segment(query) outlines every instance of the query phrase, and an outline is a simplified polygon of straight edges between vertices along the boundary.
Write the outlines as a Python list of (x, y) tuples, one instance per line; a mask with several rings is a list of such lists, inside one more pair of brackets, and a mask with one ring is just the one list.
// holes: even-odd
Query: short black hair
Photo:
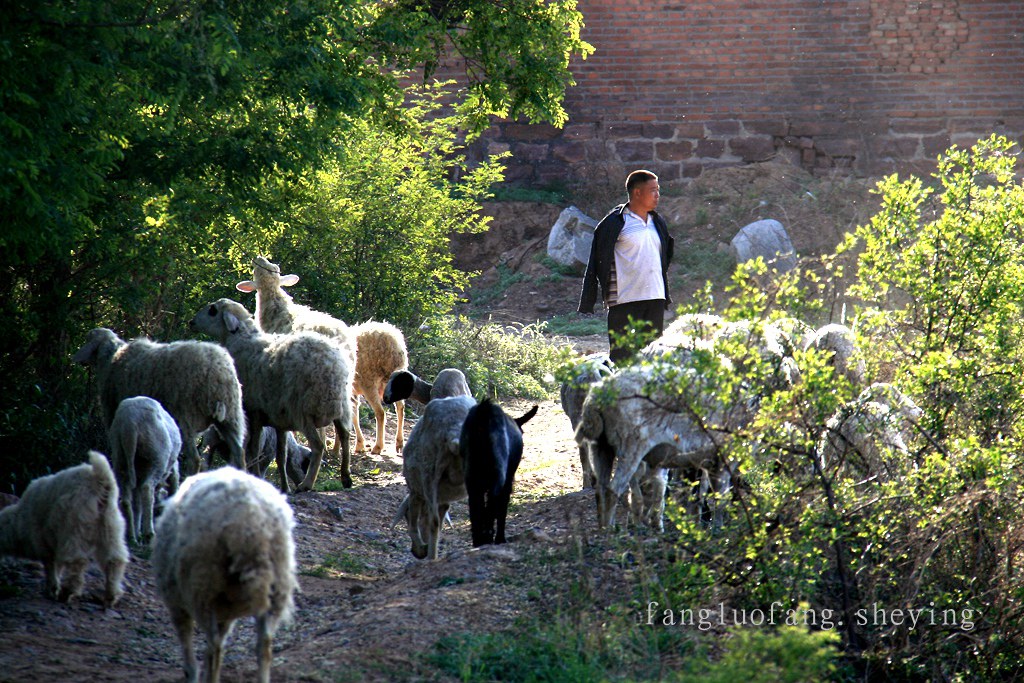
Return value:
[(627, 195), (631, 196), (633, 189), (639, 185), (649, 181), (658, 179), (657, 175), (647, 170), (636, 170), (628, 174), (625, 185), (627, 191)]

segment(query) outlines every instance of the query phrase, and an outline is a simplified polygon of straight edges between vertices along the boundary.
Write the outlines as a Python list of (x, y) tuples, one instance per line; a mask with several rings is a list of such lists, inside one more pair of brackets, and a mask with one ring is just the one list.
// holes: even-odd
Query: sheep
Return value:
[(174, 418), (181, 433), (183, 448), (183, 469), (186, 474), (198, 472), (200, 463), (196, 440), (198, 434), (213, 424), (224, 435), (229, 447), (231, 464), (241, 469), (245, 467), (243, 447), (246, 427), (242, 406), (242, 391), (231, 357), (223, 348), (213, 343), (193, 341), (159, 343), (141, 338), (126, 343), (108, 328), (94, 328), (87, 336), (85, 344), (73, 356), (74, 361), (95, 369), (105, 427), (109, 428), (117, 408), (123, 399), (138, 395), (148, 396), (158, 401)]
[(814, 349), (830, 354), (830, 362), (837, 374), (846, 378), (855, 389), (859, 389), (865, 385), (866, 370), (864, 360), (860, 357), (852, 330), (845, 325), (833, 323), (819, 328), (809, 335), (805, 343), (804, 350)]
[(535, 405), (525, 414), (513, 420), (497, 405), (486, 398), (468, 411), (460, 433), (459, 444), (469, 507), (473, 548), (492, 543), (501, 544), (506, 543), (505, 530), (507, 513), (515, 477), (522, 455), (523, 447), (522, 426), (536, 415), (539, 406)]
[(179, 486), (178, 454), (181, 450), (182, 440), (178, 427), (168, 412), (154, 399), (144, 396), (137, 396), (122, 400), (116, 411), (108, 433), (110, 459), (119, 486), (121, 511), (126, 521), (129, 541), (134, 545), (142, 535), (146, 538), (153, 536), (153, 517), (156, 487), (168, 481), (168, 494), (172, 496)]
[[(694, 363), (690, 353), (679, 351), (668, 361), (657, 361), (618, 370), (594, 386), (585, 401), (575, 436), (578, 443), (587, 447), (596, 479), (595, 490), (600, 526), (613, 526), (617, 501), (629, 488), (642, 485), (637, 475), (644, 461), (648, 466), (648, 476), (657, 480), (664, 476), (663, 469), (679, 468), (702, 473), (702, 490), (714, 486), (721, 495), (728, 490), (732, 465), (721, 456), (720, 451), (729, 433), (748, 423), (756, 411), (757, 395), (753, 388), (740, 385), (730, 397), (715, 396), (715, 377), (702, 374), (707, 362), (718, 364), (721, 372), (726, 372), (733, 366), (728, 358), (711, 352), (703, 365)], [(662, 521), (652, 513), (643, 515), (660, 529)], [(660, 509), (664, 503), (655, 498), (645, 503), (648, 507)], [(650, 485), (655, 494), (664, 486), (655, 481)]]
[(395, 521), (405, 516), (411, 541), (411, 551), (417, 559), (437, 559), (441, 521), (446, 516), (451, 503), (467, 498), (464, 469), (459, 445), (462, 426), (470, 410), (477, 404), (470, 395), (434, 399), (427, 403), (423, 414), (411, 431), (403, 458), (403, 473), (409, 492), (399, 508)]
[(256, 619), (258, 680), (267, 683), (270, 679), (272, 638), (279, 624), (290, 618), (293, 608), (293, 593), (298, 589), (293, 534), (294, 516), (285, 498), (269, 483), (231, 467), (224, 467), (187, 478), (174, 496), (169, 499), (158, 523), (151, 557), (158, 590), (169, 611), (182, 648), (186, 678), (191, 682), (198, 682), (198, 670), (193, 645), (193, 632), (196, 622), (205, 633), (207, 643), (203, 680), (214, 683), (219, 680), (224, 645), (237, 619), (251, 615)]
[[(299, 443), (291, 432), (286, 432), (287, 446), (286, 468), (292, 484), (297, 485), (302, 482), (308, 469), (312, 453), (311, 449)], [(261, 478), (265, 478), (266, 472), (271, 462), (276, 461), (277, 431), (269, 425), (263, 428), (261, 433), (257, 461), (247, 463), (247, 471)], [(215, 455), (227, 461), (227, 445), (214, 426), (204, 432), (200, 438), (200, 451), (205, 455), (206, 469), (211, 469)]]
[(341, 473), (343, 487), (352, 487), (348, 427), (351, 423), (351, 368), (340, 348), (334, 341), (313, 332), (271, 335), (260, 332), (248, 311), (240, 303), (223, 298), (200, 309), (190, 322), (191, 328), (212, 336), (227, 347), (245, 389), (243, 404), (250, 431), (246, 447), (247, 459), (256, 462), (262, 429), (267, 423), (277, 430), (277, 463), (282, 491), (288, 493), (286, 430), (299, 430), (305, 435), (310, 445), (312, 457), (304, 479), (295, 489), (300, 492), (312, 490), (319, 472), (325, 448), (319, 429), (333, 423), (342, 450)]
[(435, 398), (471, 395), (471, 391), (463, 371), (453, 368), (448, 368), (440, 371), (437, 375), (433, 384), (428, 383), (407, 369), (397, 370), (390, 376), (382, 395), (382, 401), (385, 405), (412, 398), (423, 405)]
[[(611, 373), (612, 364), (609, 355), (596, 352), (585, 357), (573, 367), (571, 376), (564, 381), (560, 388), (560, 403), (563, 410), (568, 417), (574, 433), (578, 426), (582, 412), (582, 407), (591, 386)], [(578, 444), (583, 488), (594, 487), (595, 480), (587, 449), (584, 444)]]
[[(884, 456), (888, 453), (904, 457), (909, 454), (907, 443), (913, 437), (913, 429), (924, 413), (913, 400), (894, 386), (886, 383), (875, 383), (863, 390), (855, 399), (840, 407), (827, 423), (818, 445), (818, 463), (822, 470), (833, 464), (855, 467), (865, 476), (896, 473)], [(852, 461), (853, 454), (860, 456), (857, 462)]]
[[(338, 341), (354, 361), (353, 396), (354, 403), (353, 428), (356, 438), (355, 452), (364, 452), (365, 444), (358, 418), (358, 396), (365, 398), (375, 413), (376, 429), (376, 441), (370, 452), (376, 454), (383, 452), (386, 414), (380, 400), (385, 384), (394, 371), (408, 367), (408, 358), (404, 336), (398, 328), (385, 322), (368, 321), (353, 328), (327, 314), (296, 303), (282, 288), (298, 283), (299, 277), (293, 274), (281, 276), (280, 267), (263, 257), (256, 257), (254, 261), (253, 280), (241, 281), (235, 286), (240, 292), (256, 292), (256, 317), (263, 331), (274, 333), (285, 333), (303, 331), (319, 332)], [(396, 451), (401, 452), (404, 445), (404, 403), (400, 401), (396, 403), (397, 426), (396, 437)]]
[(17, 503), (0, 510), (0, 555), (5, 554), (43, 562), (45, 572), (45, 594), (61, 602), (68, 602), (82, 593), (85, 572), (90, 560), (95, 560), (105, 575), (104, 606), (114, 606), (123, 593), (123, 579), (129, 556), (125, 538), (125, 521), (118, 508), (118, 485), (107, 458), (97, 451), (89, 451), (88, 462), (32, 480)]

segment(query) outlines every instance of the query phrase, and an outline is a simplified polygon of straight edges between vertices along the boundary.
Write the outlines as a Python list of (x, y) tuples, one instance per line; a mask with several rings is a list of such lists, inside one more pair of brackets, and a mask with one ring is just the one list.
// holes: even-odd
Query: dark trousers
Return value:
[[(620, 304), (611, 307), (608, 311), (608, 325), (610, 348), (610, 358), (615, 363), (629, 359), (633, 354), (632, 350), (622, 344), (629, 342), (625, 339), (620, 339), (618, 344), (615, 337), (627, 333), (654, 330), (659, 336), (664, 328), (664, 318), (666, 307), (666, 299), (656, 299)], [(637, 324), (631, 326), (630, 317)]]

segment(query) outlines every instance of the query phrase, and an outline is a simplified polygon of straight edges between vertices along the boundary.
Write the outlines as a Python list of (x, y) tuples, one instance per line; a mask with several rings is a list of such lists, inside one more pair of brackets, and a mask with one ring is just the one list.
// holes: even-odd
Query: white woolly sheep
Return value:
[(186, 677), (189, 682), (197, 682), (199, 673), (193, 646), (193, 629), (197, 622), (207, 638), (203, 681), (218, 682), (224, 646), (236, 619), (252, 615), (256, 619), (258, 680), (267, 683), (270, 679), (272, 639), (280, 622), (290, 617), (297, 584), (293, 534), (294, 518), (286, 499), (267, 482), (228, 466), (187, 478), (174, 497), (170, 498), (159, 520), (153, 544), (152, 563), (158, 589), (167, 607), (182, 647)]
[(144, 396), (126, 398), (119, 404), (108, 432), (110, 460), (119, 486), (121, 511), (126, 521), (129, 541), (134, 544), (142, 537), (147, 538), (153, 535), (153, 514), (156, 501), (155, 489), (167, 482), (169, 495), (173, 495), (179, 484), (178, 456), (182, 443), (179, 429), (170, 414), (154, 399)]
[[(254, 261), (253, 280), (239, 282), (235, 287), (241, 292), (257, 292), (256, 317), (261, 328), (268, 333), (282, 333), (312, 331), (336, 339), (354, 359), (353, 396), (354, 401), (353, 428), (356, 439), (355, 450), (360, 453), (366, 448), (358, 418), (358, 398), (362, 395), (374, 411), (376, 424), (376, 440), (370, 452), (377, 454), (383, 452), (386, 414), (381, 402), (384, 387), (393, 372), (408, 367), (408, 358), (404, 336), (398, 328), (386, 322), (368, 321), (353, 327), (327, 314), (296, 303), (282, 288), (298, 283), (299, 277), (293, 274), (282, 276), (279, 266), (262, 257), (257, 257)], [(397, 402), (396, 451), (401, 452), (404, 444), (404, 403)]]
[(237, 302), (223, 298), (202, 308), (191, 321), (190, 326), (219, 340), (228, 349), (244, 387), (243, 404), (251, 435), (246, 444), (246, 457), (255, 463), (258, 454), (260, 437), (264, 425), (269, 424), (277, 430), (277, 461), (281, 491), (288, 492), (286, 431), (297, 430), (305, 435), (312, 451), (312, 457), (305, 477), (295, 490), (307, 491), (312, 489), (318, 475), (325, 448), (319, 429), (333, 424), (342, 449), (341, 476), (344, 487), (352, 487), (348, 427), (351, 423), (351, 367), (337, 344), (324, 336), (311, 332), (273, 335), (261, 333), (247, 310)]
[(419, 559), (437, 559), (441, 521), (445, 518), (451, 503), (467, 498), (462, 459), (459, 448), (460, 432), (467, 415), (476, 404), (475, 400), (467, 395), (430, 400), (411, 432), (403, 458), (403, 473), (409, 492), (396, 514), (395, 521), (404, 516), (408, 524), (412, 554)]
[[(299, 443), (291, 432), (287, 432), (287, 464), (288, 476), (293, 485), (299, 485), (303, 480), (308, 469), (312, 453), (311, 449)], [(264, 479), (270, 464), (276, 460), (277, 438), (277, 430), (269, 425), (263, 428), (260, 437), (258, 456), (255, 462), (247, 462), (247, 472)], [(211, 427), (200, 436), (200, 451), (205, 457), (206, 469), (213, 469), (214, 458), (228, 459), (227, 445), (215, 428)]]
[(244, 469), (245, 421), (242, 406), (242, 392), (231, 356), (220, 346), (209, 342), (185, 341), (158, 343), (142, 338), (126, 343), (108, 328), (95, 328), (87, 336), (86, 342), (74, 355), (73, 360), (95, 369), (105, 426), (109, 428), (117, 408), (123, 399), (139, 395), (154, 398), (173, 416), (181, 433), (186, 474), (198, 472), (200, 463), (196, 440), (198, 434), (213, 424), (228, 440), (232, 465)]
[(427, 382), (408, 370), (398, 370), (393, 373), (386, 384), (382, 397), (383, 404), (389, 404), (410, 399), (415, 400), (424, 405), (433, 399), (456, 396), (470, 396), (471, 392), (466, 377), (462, 371), (454, 368), (448, 368), (440, 371), (437, 375), (433, 384)]
[[(572, 375), (563, 382), (560, 388), (560, 405), (569, 419), (574, 433), (579, 425), (584, 401), (593, 385), (612, 372), (610, 359), (607, 354), (595, 353), (585, 357), (573, 367)], [(581, 466), (583, 488), (594, 487), (595, 480), (587, 447), (581, 443), (578, 447)]]
[[(700, 489), (724, 494), (730, 486), (732, 464), (724, 461), (719, 452), (726, 435), (750, 422), (763, 396), (792, 382), (794, 366), (779, 339), (780, 333), (768, 324), (740, 321), (719, 327), (710, 341), (700, 340), (691, 347), (673, 345), (670, 350), (654, 350), (643, 365), (622, 368), (592, 387), (584, 405), (575, 440), (588, 449), (596, 481), (595, 487), (600, 525), (612, 525), (617, 500), (628, 488), (644, 485), (635, 478), (644, 460), (649, 467), (646, 476), (655, 478), (647, 488), (656, 493), (663, 489), (661, 469), (678, 468), (699, 474)], [(732, 375), (736, 370), (750, 371), (752, 377), (741, 383), (728, 382), (730, 396), (719, 396), (715, 375)], [(645, 516), (650, 520), (663, 503), (655, 498), (644, 503), (653, 510)], [(708, 363), (717, 363), (721, 373), (707, 373)], [(655, 526), (661, 527), (660, 513)], [(704, 361), (697, 365), (698, 353)]]
[(84, 574), (91, 560), (95, 560), (105, 575), (104, 605), (113, 606), (123, 593), (122, 583), (129, 555), (125, 539), (125, 522), (118, 508), (118, 489), (115, 477), (106, 456), (90, 450), (88, 462), (33, 480), (17, 503), (0, 510), (0, 554), (41, 561), (44, 565), (46, 594), (65, 603), (82, 593)]
[(923, 412), (908, 396), (891, 384), (875, 382), (853, 400), (842, 406), (828, 421), (818, 446), (819, 466), (823, 469), (833, 465), (853, 468), (864, 476), (897, 474), (899, 465), (887, 460), (886, 455), (904, 458), (909, 455), (907, 443), (913, 437), (913, 431)]
[(814, 349), (831, 354), (830, 361), (836, 373), (847, 378), (855, 390), (863, 386), (865, 382), (866, 370), (864, 360), (859, 355), (852, 330), (845, 325), (833, 323), (821, 327), (808, 337), (805, 343), (805, 350)]
[[(656, 366), (633, 366), (615, 372), (593, 388), (584, 403), (580, 423), (576, 431), (576, 441), (588, 447), (596, 480), (595, 487), (599, 525), (610, 526), (614, 524), (615, 508), (619, 498), (632, 486), (641, 485), (636, 473), (646, 459), (652, 477), (662, 478), (661, 469), (676, 468), (709, 472), (709, 479), (716, 480), (724, 464), (718, 451), (729, 428), (747, 422), (752, 415), (749, 401), (737, 400), (730, 408), (717, 403), (709, 404), (710, 399), (695, 371), (673, 365), (671, 372), (688, 374), (691, 388), (683, 393), (661, 391)], [(654, 526), (660, 527), (660, 513), (655, 521), (652, 515), (637, 510), (637, 515), (654, 521)], [(645, 503), (660, 510), (662, 502), (653, 498)], [(706, 426), (694, 416), (698, 412), (706, 413)]]

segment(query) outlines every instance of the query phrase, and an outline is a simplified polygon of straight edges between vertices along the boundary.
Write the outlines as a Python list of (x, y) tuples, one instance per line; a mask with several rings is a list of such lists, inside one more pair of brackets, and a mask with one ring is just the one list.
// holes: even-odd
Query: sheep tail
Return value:
[(218, 423), (222, 423), (226, 421), (228, 417), (228, 406), (222, 401), (216, 401), (212, 416), (214, 422)]
[(580, 420), (575, 433), (575, 438), (577, 442), (584, 440), (597, 441), (601, 436), (604, 431), (603, 417), (599, 408), (588, 398), (583, 405)]
[(138, 441), (138, 435), (137, 431), (133, 429), (126, 433), (123, 431), (117, 435), (117, 443), (112, 443), (110, 448), (120, 450), (119, 458), (117, 453), (113, 453), (115, 461), (123, 464), (118, 467), (126, 469), (121, 473), (125, 478), (126, 487), (128, 491), (135, 491), (137, 485), (136, 474), (135, 459), (137, 455)]
[(390, 525), (390, 531), (394, 531), (399, 521), (407, 516), (410, 503), (410, 499), (408, 495), (403, 499)]
[[(93, 473), (94, 488), (101, 511), (112, 505), (116, 506), (119, 492), (115, 477), (107, 457), (97, 451), (89, 451), (89, 458)], [(134, 467), (130, 467), (133, 476), (134, 478)]]

